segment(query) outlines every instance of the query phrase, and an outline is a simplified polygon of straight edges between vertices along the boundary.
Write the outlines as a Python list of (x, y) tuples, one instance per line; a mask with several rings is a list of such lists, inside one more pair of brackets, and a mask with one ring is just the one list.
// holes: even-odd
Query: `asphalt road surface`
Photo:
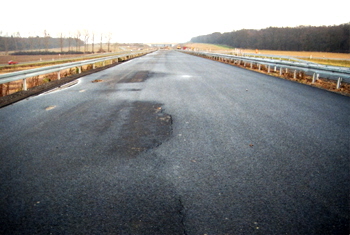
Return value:
[(79, 79), (78, 85), (30, 98), (0, 109), (0, 234), (231, 234), (349, 234), (349, 136), (350, 98), (330, 92), (174, 51), (159, 51)]

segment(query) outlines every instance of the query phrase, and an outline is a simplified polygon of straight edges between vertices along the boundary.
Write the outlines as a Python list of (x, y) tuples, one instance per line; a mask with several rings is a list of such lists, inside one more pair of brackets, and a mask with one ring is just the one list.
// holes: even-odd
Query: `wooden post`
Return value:
[(26, 77), (25, 79), (24, 77), (23, 82), (23, 90), (25, 90), (26, 92), (27, 88)]
[(342, 79), (343, 78), (339, 77), (337, 83), (336, 89), (339, 89), (341, 84)]

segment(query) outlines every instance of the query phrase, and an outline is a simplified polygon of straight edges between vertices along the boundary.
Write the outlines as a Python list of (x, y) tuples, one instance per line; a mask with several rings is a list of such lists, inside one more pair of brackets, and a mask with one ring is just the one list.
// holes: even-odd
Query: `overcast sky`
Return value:
[(57, 37), (62, 32), (67, 36), (69, 32), (73, 35), (79, 30), (85, 30), (94, 31), (97, 35), (112, 33), (114, 42), (142, 42), (146, 43), (153, 42), (188, 42), (192, 37), (217, 32), (229, 32), (242, 29), (260, 29), (272, 26), (283, 27), (294, 27), (300, 25), (311, 25), (315, 26), (326, 25), (336, 25), (350, 22), (350, 0), (342, 0), (323, 1), (317, 0), (295, 0), (291, 1), (271, 0), (217, 0), (213, 1), (195, 0), (178, 0), (174, 1), (158, 0), (104, 0), (100, 1), (76, 0), (25, 0), (7, 1), (3, 0), (1, 4), (0, 19), (0, 33), (10, 35), (19, 31), (22, 36), (43, 36), (44, 29), (53, 37)]

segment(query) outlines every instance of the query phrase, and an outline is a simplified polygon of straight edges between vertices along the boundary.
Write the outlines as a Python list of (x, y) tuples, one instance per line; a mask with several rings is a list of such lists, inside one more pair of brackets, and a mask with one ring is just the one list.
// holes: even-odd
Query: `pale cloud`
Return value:
[(310, 0), (279, 1), (273, 0), (228, 1), (224, 0), (211, 1), (187, 0), (170, 1), (158, 0), (99, 1), (63, 0), (59, 1), (27, 0), (17, 0), (15, 5), (10, 1), (4, 1), (1, 5), (2, 11), (0, 15), (0, 32), (11, 34), (19, 32), (23, 35), (42, 35), (45, 29), (54, 37), (61, 33), (74, 35), (77, 30), (88, 30), (97, 34), (113, 33), (113, 41), (122, 42), (182, 42), (189, 41), (192, 37), (215, 32), (228, 32), (241, 29), (259, 29), (271, 26), (282, 27), (292, 27), (300, 25), (335, 25), (350, 22), (348, 11), (350, 5), (348, 0), (334, 0), (330, 2)]

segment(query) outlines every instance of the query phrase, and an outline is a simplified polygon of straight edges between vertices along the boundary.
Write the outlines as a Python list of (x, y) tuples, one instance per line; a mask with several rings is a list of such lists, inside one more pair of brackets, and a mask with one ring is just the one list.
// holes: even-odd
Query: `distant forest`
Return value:
[(270, 50), (306, 51), (338, 52), (345, 53), (350, 53), (350, 23), (336, 26), (322, 26), (318, 27), (312, 26), (300, 26), (292, 28), (282, 28), (272, 27), (260, 30), (246, 29), (223, 33), (213, 33), (208, 35), (198, 36), (191, 39), (191, 42), (198, 43), (207, 43), (224, 45), (239, 48), (261, 49)]
[(38, 37), (28, 37), (28, 38), (12, 36), (8, 37), (4, 36), (0, 36), (0, 51), (8, 52), (9, 51), (17, 51), (15, 52), (26, 50), (46, 50), (54, 48), (69, 48), (69, 51), (73, 50), (80, 51), (82, 46), (84, 46), (84, 41), (77, 38), (60, 38), (42, 37), (36, 36)]

